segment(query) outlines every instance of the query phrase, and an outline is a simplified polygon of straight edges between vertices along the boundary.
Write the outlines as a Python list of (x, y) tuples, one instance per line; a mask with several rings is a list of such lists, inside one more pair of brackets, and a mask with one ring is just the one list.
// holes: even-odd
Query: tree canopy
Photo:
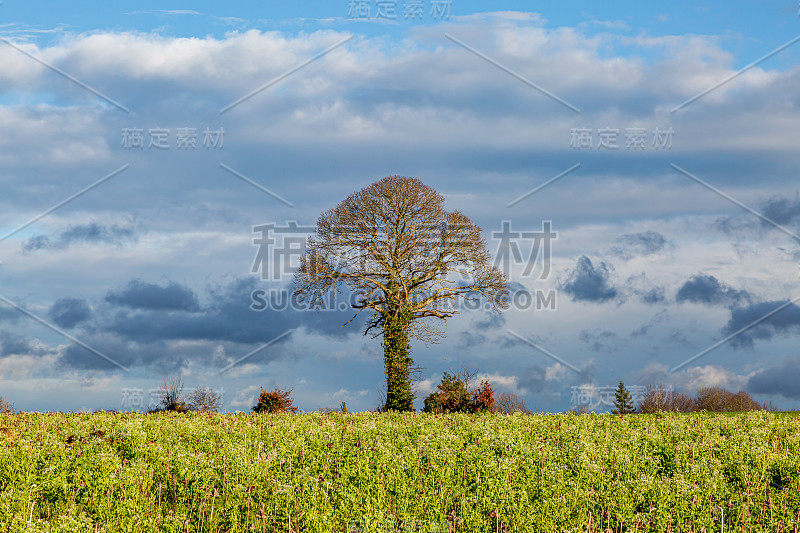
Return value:
[[(351, 290), (351, 304), (355, 312), (352, 321), (364, 311), (368, 311), (365, 333), (383, 334), (387, 371), (387, 408), (409, 409), (413, 398), (408, 380), (410, 337), (428, 342), (435, 341), (442, 335), (436, 325), (457, 314), (459, 301), (484, 301), (493, 310), (498, 312), (508, 306), (507, 281), (505, 275), (491, 264), (490, 255), (479, 227), (459, 211), (446, 211), (442, 195), (415, 177), (388, 176), (350, 195), (336, 207), (324, 212), (317, 221), (316, 234), (308, 239), (306, 251), (295, 278), (296, 293), (301, 301), (309, 300), (312, 306), (322, 304), (329, 291)], [(393, 376), (401, 379), (393, 384)]]

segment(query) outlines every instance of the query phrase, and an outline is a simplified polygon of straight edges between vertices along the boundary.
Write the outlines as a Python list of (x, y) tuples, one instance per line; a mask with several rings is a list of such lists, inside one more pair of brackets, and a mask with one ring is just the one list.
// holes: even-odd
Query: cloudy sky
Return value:
[[(638, 387), (658, 383), (691, 393), (700, 386), (719, 385), (788, 408), (800, 405), (800, 290), (800, 134), (800, 19), (796, 2), (613, 2), (433, 1), (136, 2), (3, 0), (0, 10), (0, 392), (20, 410), (142, 409), (164, 376), (181, 376), (187, 388), (207, 385), (223, 390), (225, 410), (249, 410), (261, 388), (292, 388), (297, 407), (309, 411), (346, 402), (351, 410), (374, 409), (380, 402), (384, 374), (380, 339), (367, 338), (345, 309), (313, 312), (285, 300), (298, 247), (319, 214), (384, 175), (417, 176), (481, 226), (496, 263), (508, 270), (516, 295), (514, 307), (502, 315), (467, 309), (449, 321), (440, 344), (413, 344), (413, 356), (421, 369), (417, 405), (447, 370), (465, 364), (540, 411), (564, 411), (575, 402), (575, 387), (601, 392), (621, 380)], [(557, 236), (532, 254), (546, 222)], [(608, 408), (594, 395), (595, 411)]]

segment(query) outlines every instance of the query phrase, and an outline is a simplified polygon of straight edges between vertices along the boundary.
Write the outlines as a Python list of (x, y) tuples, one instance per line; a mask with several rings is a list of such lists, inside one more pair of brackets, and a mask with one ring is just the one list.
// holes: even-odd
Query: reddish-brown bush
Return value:
[(293, 401), (290, 395), (293, 389), (285, 391), (276, 388), (271, 391), (267, 391), (262, 388), (257, 404), (251, 409), (258, 413), (277, 413), (290, 412), (295, 413), (299, 410), (293, 406)]
[(475, 412), (484, 412), (488, 411), (490, 412), (494, 410), (495, 404), (494, 392), (488, 380), (483, 380), (478, 388), (473, 395), (472, 402), (472, 407)]

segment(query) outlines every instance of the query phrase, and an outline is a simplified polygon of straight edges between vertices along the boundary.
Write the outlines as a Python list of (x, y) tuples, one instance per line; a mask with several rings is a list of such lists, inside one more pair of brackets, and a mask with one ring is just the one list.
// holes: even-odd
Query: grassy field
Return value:
[(627, 531), (800, 531), (800, 418), (757, 412), (732, 416), (701, 414), (628, 415), (434, 416), (414, 414), (190, 415), (168, 414), (0, 414), (0, 459), (0, 531), (336, 531), (340, 532), (415, 531)]

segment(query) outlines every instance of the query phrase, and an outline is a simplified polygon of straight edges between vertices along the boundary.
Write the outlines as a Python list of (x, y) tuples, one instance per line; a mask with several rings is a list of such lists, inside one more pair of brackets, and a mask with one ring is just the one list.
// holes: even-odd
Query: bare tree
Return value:
[(672, 396), (670, 410), (685, 413), (698, 411), (697, 401), (685, 393), (674, 393)]
[(703, 387), (697, 390), (696, 395), (696, 400), (698, 410), (704, 410), (710, 412), (724, 412), (726, 404), (731, 393), (723, 388), (715, 386)]
[(762, 402), (760, 405), (761, 410), (773, 412), (776, 412), (780, 410), (778, 406), (774, 404), (775, 403), (771, 400), (767, 401), (769, 402)]
[(754, 400), (750, 394), (745, 391), (741, 391), (734, 393), (720, 387), (705, 387), (698, 390), (696, 396), (696, 403), (699, 410), (703, 410), (711, 412), (730, 412), (751, 411), (760, 410), (761, 406)]
[(739, 391), (738, 393), (733, 393), (729, 396), (725, 406), (726, 411), (733, 412), (754, 411), (762, 409), (759, 403), (754, 400), (750, 394), (745, 391)]
[(347, 288), (353, 291), (354, 320), (362, 311), (369, 311), (365, 332), (383, 336), (387, 396), (385, 408), (395, 410), (412, 410), (414, 397), (409, 374), (413, 361), (409, 354), (411, 337), (432, 343), (443, 335), (436, 326), (457, 313), (456, 304), (460, 301), (486, 299), (496, 313), (508, 306), (507, 281), (503, 273), (491, 264), (489, 251), (478, 227), (459, 211), (445, 211), (443, 196), (415, 178), (390, 175), (349, 196), (335, 208), (324, 212), (317, 221), (316, 236), (308, 238), (307, 249), (295, 278), (296, 294), (300, 300), (321, 306), (330, 291)]
[(680, 393), (672, 390), (668, 390), (662, 385), (648, 385), (645, 395), (636, 411), (640, 413), (652, 413), (665, 411), (688, 412), (693, 412), (698, 410), (698, 406), (697, 401), (685, 393)]
[(662, 385), (658, 384), (656, 385), (648, 385), (645, 393), (637, 409), (637, 413), (652, 413), (664, 411), (672, 411), (672, 403), (674, 391), (668, 390)]
[(222, 407), (222, 394), (209, 386), (195, 388), (192, 392), (189, 398), (189, 409), (200, 412), (216, 412)]
[(520, 398), (517, 394), (504, 392), (506, 393), (497, 393), (495, 400), (495, 412), (506, 414), (513, 414), (517, 412), (528, 415), (532, 414), (532, 411), (527, 407), (522, 398)]

